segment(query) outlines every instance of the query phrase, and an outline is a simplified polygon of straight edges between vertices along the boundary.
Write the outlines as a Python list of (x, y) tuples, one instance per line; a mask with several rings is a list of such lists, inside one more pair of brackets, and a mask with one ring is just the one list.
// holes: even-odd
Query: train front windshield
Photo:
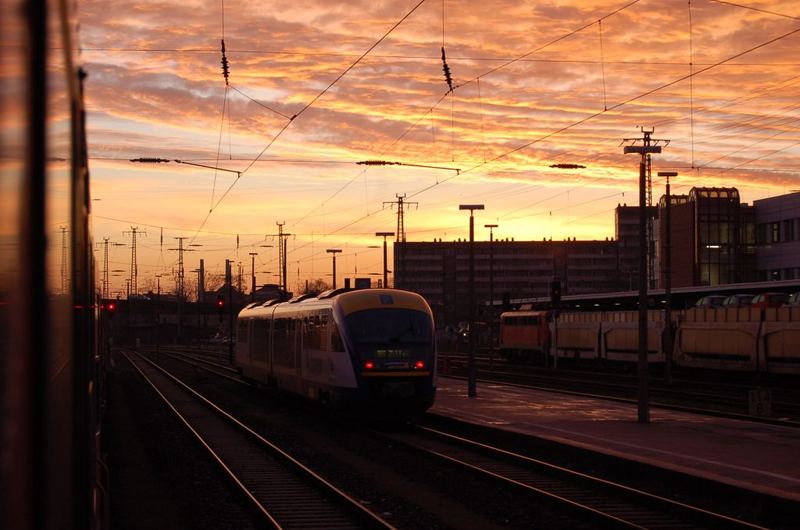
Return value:
[(373, 309), (353, 313), (346, 318), (348, 330), (352, 341), (362, 361), (373, 360), (378, 364), (377, 368), (389, 369), (396, 368), (407, 368), (406, 363), (413, 360), (422, 360), (428, 363), (433, 343), (432, 319), (426, 313), (407, 309)]

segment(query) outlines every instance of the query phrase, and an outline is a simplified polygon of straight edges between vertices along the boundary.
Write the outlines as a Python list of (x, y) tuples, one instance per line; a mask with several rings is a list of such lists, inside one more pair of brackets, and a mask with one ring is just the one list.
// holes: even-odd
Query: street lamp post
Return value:
[(476, 387), (476, 378), (475, 341), (475, 297), (474, 274), (474, 210), (484, 210), (484, 204), (463, 204), (459, 206), (459, 210), (470, 210), (469, 231), (470, 240), (469, 247), (469, 321), (468, 325), (469, 341), (468, 374), (468, 397), (473, 398), (477, 396)]
[(671, 371), (673, 348), (673, 340), (671, 290), (671, 255), (672, 251), (671, 238), (671, 195), (669, 178), (678, 176), (678, 172), (658, 172), (658, 177), (666, 177), (666, 195), (665, 216), (666, 232), (664, 268), (665, 280), (664, 284), (665, 290), (665, 318), (666, 334), (665, 347), (666, 351), (665, 368), (665, 378), (668, 384), (672, 383)]
[(376, 232), (375, 235), (379, 237), (383, 237), (383, 288), (388, 288), (388, 278), (387, 255), (387, 237), (395, 236), (395, 232)]
[(337, 289), (336, 272), (336, 254), (343, 251), (340, 249), (327, 249), (326, 252), (332, 254), (333, 282), (333, 289)]
[(490, 302), (489, 307), (489, 341), (490, 363), (490, 369), (493, 369), (494, 347), (494, 317), (493, 292), (494, 294), (493, 285), (493, 228), (497, 228), (499, 224), (485, 224), (484, 227), (490, 229), (490, 240), (489, 253), (490, 259), (489, 264), (489, 282), (490, 294), (489, 298)]

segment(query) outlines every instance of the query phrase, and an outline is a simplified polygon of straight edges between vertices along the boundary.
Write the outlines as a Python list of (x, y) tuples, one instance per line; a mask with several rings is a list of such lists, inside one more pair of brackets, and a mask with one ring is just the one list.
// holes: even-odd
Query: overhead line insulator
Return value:
[(139, 157), (141, 158), (130, 159), (130, 162), (147, 163), (167, 163), (172, 161), (168, 159), (150, 157)]
[(443, 74), (444, 72), (445, 79), (450, 91), (452, 92), (454, 88), (453, 86), (453, 82), (451, 74), (450, 69), (446, 61), (445, 49), (442, 45), (441, 49), (443, 69)]
[(229, 65), (228, 60), (226, 56), (226, 53), (224, 39), (221, 39), (221, 50), (222, 56), (221, 60), (222, 70), (226, 85), (230, 84), (229, 83)]
[(582, 169), (586, 167), (586, 166), (578, 164), (570, 163), (558, 163), (554, 164), (552, 164), (548, 167), (554, 168), (567, 169)]
[(365, 161), (359, 161), (355, 163), (358, 165), (376, 166), (391, 165), (401, 165), (401, 163), (397, 162), (386, 161), (378, 160), (367, 160)]

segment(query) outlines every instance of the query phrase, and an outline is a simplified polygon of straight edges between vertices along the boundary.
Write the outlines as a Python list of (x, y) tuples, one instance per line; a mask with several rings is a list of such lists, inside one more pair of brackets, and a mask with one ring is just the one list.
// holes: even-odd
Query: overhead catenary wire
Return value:
[(210, 209), (213, 208), (214, 202), (218, 169), (219, 164), (222, 140), (224, 124), (225, 122), (225, 113), (227, 102), (228, 86), (227, 81), (224, 93), (219, 136), (217, 153), (216, 158), (216, 166), (214, 170), (214, 174), (212, 187), (212, 191), (210, 203)]
[(692, 60), (693, 62), (693, 34), (692, 11), (692, 4), (691, 0), (688, 0), (687, 4), (688, 6), (688, 30), (689, 64), (689, 88), (690, 110), (690, 134), (691, 156), (691, 165), (695, 166), (694, 151), (694, 102), (693, 79), (692, 73), (693, 69)]
[(483, 157), (484, 163), (486, 160), (486, 146), (484, 128), (484, 124), (483, 107), (480, 88), (480, 81), (478, 78), (477, 83), (477, 90), (479, 101), (480, 120), (481, 130), (481, 134), (483, 153)]
[[(484, 162), (485, 160), (485, 155), (484, 157)], [(601, 63), (602, 65), (602, 60)]]
[(273, 108), (250, 96), (235, 86), (231, 85), (230, 88), (249, 100), (267, 110), (284, 118), (288, 120), (294, 119), (294, 116), (289, 116), (282, 112)]
[(614, 10), (600, 18), (584, 25), (556, 38), (518, 57), (514, 58), (475, 77), (455, 87), (459, 88), (475, 82), (479, 78), (486, 77), (519, 61), (533, 54), (537, 53), (582, 31), (594, 25), (595, 23), (611, 17), (637, 4), (641, 0), (634, 0)]
[(603, 39), (602, 20), (603, 19), (597, 20), (599, 32), (599, 44), (601, 63), (601, 73), (603, 90), (603, 94), (604, 110), (607, 110), (608, 107), (607, 102), (606, 81), (605, 72), (604, 47)]
[(387, 150), (391, 149), (409, 133), (426, 115), (434, 110), (448, 94), (452, 93), (456, 89), (466, 86), (496, 72), (520, 61), (576, 34), (591, 26), (596, 22), (604, 20), (638, 3), (641, 0), (635, 0), (616, 9), (602, 17), (558, 37), (540, 46), (521, 55), (506, 61), (499, 65), (460, 84), (455, 86), (450, 90), (441, 95), (439, 99), (434, 103), (432, 107), (421, 116), (396, 140), (391, 144)]
[[(368, 54), (382, 42), (400, 25), (423, 4), (426, 0), (421, 0), (386, 32), (355, 61), (347, 68), (325, 88), (321, 91), (308, 103), (290, 118), (259, 154), (236, 178), (216, 203), (211, 208), (201, 224), (198, 231), (204, 227), (213, 211), (217, 208), (241, 178), (282, 135), (293, 121), (311, 107), (340, 80), (362, 60)], [(194, 240), (195, 234), (190, 242)]]
[(295, 115), (295, 117), (299, 116), (316, 103), (316, 101), (326, 93), (340, 80), (374, 49), (380, 44), (399, 26), (425, 2), (425, 0), (421, 0), (409, 11), (369, 48), (355, 61), (349, 66), (336, 78), (299, 111)]
[[(495, 162), (512, 154), (518, 152), (544, 140), (576, 127), (608, 112), (617, 109), (686, 80), (690, 76), (700, 75), (721, 65), (748, 54), (800, 32), (800, 28), (796, 28), (773, 38), (730, 56), (716, 63), (680, 77), (618, 103), (605, 110), (591, 114), (583, 118), (498, 155), (488, 161), (463, 170), (461, 174), (469, 173), (487, 164)], [(419, 190), (410, 195), (410, 199), (456, 177), (451, 176)]]
[(780, 17), (787, 18), (795, 20), (800, 20), (800, 17), (763, 9), (736, 3), (724, 0), (708, 0), (711, 2), (727, 5), (744, 9), (772, 15)]

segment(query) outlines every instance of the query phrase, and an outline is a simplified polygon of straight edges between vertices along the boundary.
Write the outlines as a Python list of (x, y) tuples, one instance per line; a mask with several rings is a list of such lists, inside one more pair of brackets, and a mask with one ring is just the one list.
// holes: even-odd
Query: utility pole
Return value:
[(277, 222), (278, 230), (279, 264), (279, 282), (281, 285), (284, 295), (288, 294), (287, 279), (287, 237), (294, 235), (283, 231), (284, 222)]
[[(647, 225), (647, 169), (649, 162), (649, 155), (655, 153), (661, 153), (662, 148), (660, 142), (668, 143), (668, 140), (656, 140), (651, 138), (654, 129), (647, 130), (642, 127), (643, 138), (625, 139), (624, 141), (634, 143), (625, 146), (623, 152), (627, 154), (632, 153), (640, 155), (639, 174), (639, 252), (639, 292), (638, 337), (637, 389), (638, 401), (638, 423), (650, 423), (648, 386), (648, 335), (647, 328), (648, 256), (649, 247)], [(641, 145), (636, 144), (641, 140)]]
[[(201, 321), (201, 307), (198, 293), (198, 298), (195, 305), (196, 309), (197, 323), (194, 338), (197, 339), (200, 337)], [(191, 271), (197, 273), (197, 283), (199, 287), (201, 280), (202, 268), (198, 268)], [(199, 340), (195, 342), (199, 345)]]
[(160, 331), (161, 309), (161, 292), (160, 283), (161, 275), (157, 273), (156, 277), (157, 281), (157, 291), (156, 314), (156, 356), (157, 360), (159, 359), (160, 347)]
[(107, 300), (109, 296), (109, 245), (114, 246), (124, 246), (124, 244), (110, 241), (110, 238), (103, 238), (103, 250), (104, 248), (103, 257), (102, 296), (104, 300)]
[(205, 274), (204, 259), (200, 259), (199, 266), (198, 289), (198, 304), (203, 304), (205, 301)]
[(383, 288), (388, 288), (388, 278), (387, 255), (387, 237), (395, 236), (395, 232), (376, 232), (375, 235), (379, 237), (383, 237)]
[(493, 296), (494, 292), (493, 275), (493, 229), (498, 227), (498, 224), (485, 224), (484, 227), (490, 229), (490, 244), (489, 251), (490, 257), (489, 280), (490, 287), (489, 322), (489, 340), (490, 362), (490, 369), (493, 369), (494, 347), (494, 313)]
[(182, 236), (180, 237), (174, 237), (174, 239), (178, 240), (178, 247), (167, 249), (170, 250), (177, 250), (179, 254), (178, 259), (178, 269), (176, 285), (177, 312), (178, 314), (178, 339), (180, 343), (183, 338), (183, 331), (182, 327), (183, 321), (183, 304), (185, 296), (184, 288), (185, 284), (184, 277), (185, 273), (184, 264), (184, 252), (191, 251), (191, 250), (184, 247), (183, 242), (188, 237)]
[(259, 254), (256, 252), (250, 252), (249, 254), (251, 257), (251, 301), (255, 301), (256, 284), (255, 269), (255, 257)]
[(233, 364), (233, 325), (232, 280), (231, 261), (226, 258), (225, 265), (225, 282), (227, 287), (228, 307), (228, 356), (229, 364)]
[(406, 193), (401, 194), (396, 193), (397, 202), (387, 201), (383, 202), (384, 207), (388, 205), (391, 207), (397, 206), (397, 224), (396, 235), (395, 256), (395, 263), (399, 266), (395, 266), (394, 286), (397, 287), (399, 283), (405, 280), (403, 272), (403, 260), (404, 256), (403, 247), (406, 241), (406, 236), (404, 228), (404, 215), (406, 206), (414, 207), (418, 207), (418, 202), (413, 202), (405, 201)]
[(469, 344), (468, 371), (468, 397), (473, 398), (477, 396), (476, 386), (477, 370), (475, 355), (475, 300), (474, 257), (474, 210), (484, 210), (484, 204), (463, 204), (459, 206), (459, 210), (470, 210), (469, 229), (470, 238), (469, 243), (469, 322), (468, 326)]
[(137, 242), (136, 238), (137, 234), (146, 235), (145, 231), (139, 231), (138, 227), (131, 227), (131, 230), (123, 232), (123, 235), (131, 234), (131, 258), (130, 281), (130, 289), (135, 297), (138, 293), (138, 276), (137, 253)]
[(337, 289), (336, 268), (336, 254), (343, 251), (340, 249), (327, 249), (326, 252), (332, 254), (333, 276), (333, 289)]
[(658, 172), (658, 176), (666, 178), (666, 194), (665, 214), (666, 234), (664, 264), (664, 282), (666, 303), (664, 323), (666, 335), (665, 338), (665, 379), (668, 385), (672, 383), (672, 370), (671, 370), (673, 350), (673, 333), (672, 314), (671, 291), (671, 256), (672, 252), (671, 235), (671, 201), (672, 203), (669, 177), (675, 177), (679, 174), (676, 172)]
[(108, 250), (110, 238), (104, 238), (103, 241), (104, 254), (103, 261), (102, 293), (102, 299), (105, 300), (108, 298), (108, 288), (109, 278), (108, 273), (109, 269), (108, 258)]
[(61, 295), (67, 294), (68, 290), (68, 255), (67, 234), (68, 232), (67, 227), (60, 227), (62, 244), (61, 253)]

